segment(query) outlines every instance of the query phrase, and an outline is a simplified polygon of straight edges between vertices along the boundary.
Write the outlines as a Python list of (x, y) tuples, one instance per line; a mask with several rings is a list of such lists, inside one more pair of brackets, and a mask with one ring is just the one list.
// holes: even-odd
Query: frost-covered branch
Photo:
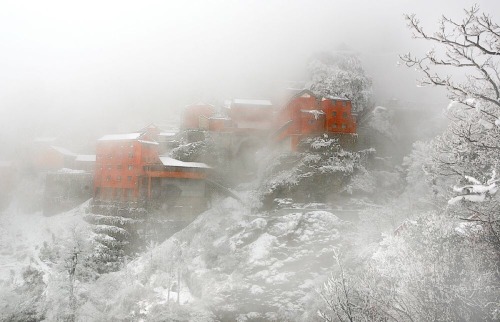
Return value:
[[(443, 54), (438, 55), (436, 49), (429, 50), (422, 58), (409, 53), (399, 56), (406, 66), (414, 68), (423, 73), (423, 78), (419, 81), (423, 85), (432, 85), (446, 88), (452, 100), (465, 104), (472, 98), (500, 109), (500, 82), (498, 60), (500, 53), (500, 27), (492, 21), (488, 15), (479, 12), (479, 6), (474, 6), (470, 9), (465, 11), (465, 16), (460, 23), (443, 15), (439, 23), (438, 30), (432, 34), (425, 32), (419, 21), (414, 14), (405, 16), (408, 26), (413, 32), (414, 38), (426, 40), (435, 43), (438, 48), (443, 50)], [(466, 81), (456, 81), (453, 76), (441, 74), (440, 68), (464, 69)], [(481, 113), (497, 118), (497, 113), (493, 114), (480, 109)], [(478, 108), (477, 104), (471, 107)]]

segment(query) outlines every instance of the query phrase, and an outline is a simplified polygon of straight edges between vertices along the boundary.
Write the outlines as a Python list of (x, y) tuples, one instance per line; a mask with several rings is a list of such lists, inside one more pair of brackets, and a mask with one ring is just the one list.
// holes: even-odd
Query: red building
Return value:
[(64, 168), (73, 168), (76, 154), (68, 150), (68, 149), (52, 145), (51, 146), (49, 142), (41, 141), (38, 139), (34, 141), (33, 146), (31, 150), (31, 164), (36, 171), (51, 171), (58, 170)]
[(215, 114), (215, 110), (214, 106), (206, 104), (200, 103), (199, 104), (191, 105), (185, 107), (183, 113), (181, 124), (181, 128), (185, 130), (191, 130), (202, 129), (207, 127), (203, 124), (207, 122), (206, 120)]
[[(209, 167), (201, 163), (185, 162), (159, 156), (159, 144), (150, 136), (158, 131), (149, 131), (147, 127), (143, 132), (125, 134), (107, 135), (98, 140), (96, 150), (96, 165), (94, 179), (94, 196), (95, 200), (123, 201), (153, 200), (163, 196), (165, 200), (176, 201), (180, 198), (196, 198), (201, 199), (205, 198), (204, 181)], [(165, 197), (173, 195), (178, 196), (174, 199)]]
[(278, 113), (275, 126), (278, 130), (276, 131), (274, 136), (276, 141), (290, 140), (290, 147), (295, 150), (301, 138), (305, 136), (314, 135), (319, 133), (348, 134), (356, 133), (356, 122), (355, 118), (352, 114), (352, 109), (350, 100), (342, 98), (323, 98), (316, 96), (311, 90), (302, 90), (293, 96)]
[(154, 162), (158, 159), (156, 142), (143, 140), (144, 133), (130, 133), (128, 134), (108, 135), (104, 136), (98, 140), (96, 148), (96, 166), (94, 180), (94, 196), (98, 199), (131, 201), (138, 200), (141, 180), (145, 173), (144, 166)]
[(228, 115), (234, 124), (235, 127), (239, 129), (254, 130), (270, 130), (273, 125), (273, 121), (275, 114), (271, 101), (267, 100), (239, 99), (234, 99), (231, 103), (228, 109)]
[(351, 101), (347, 99), (341, 98), (322, 98), (320, 103), (321, 109), (326, 115), (326, 132), (331, 133), (350, 133), (348, 134), (356, 133), (356, 119), (352, 112), (352, 108)]
[(208, 130), (212, 132), (227, 132), (232, 130), (234, 126), (233, 127), (233, 123), (231, 119), (227, 117), (222, 117), (213, 116), (208, 119)]

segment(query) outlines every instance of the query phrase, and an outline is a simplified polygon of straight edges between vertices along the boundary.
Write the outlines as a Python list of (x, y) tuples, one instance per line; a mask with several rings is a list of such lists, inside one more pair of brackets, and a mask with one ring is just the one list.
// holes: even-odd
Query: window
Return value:
[(121, 176), (117, 176), (116, 179), (116, 181), (120, 182), (121, 180)]
[(131, 182), (132, 180), (132, 176), (128, 176), (127, 178), (128, 182)]
[(332, 114), (333, 117), (336, 117), (337, 116), (337, 112), (335, 110)]
[(112, 165), (108, 165), (107, 168), (108, 170), (112, 170)]
[(129, 158), (133, 158), (134, 157), (133, 152), (129, 152), (128, 155)]
[(343, 118), (347, 118), (347, 112), (343, 112)]
[(122, 165), (118, 165), (115, 167), (119, 170), (121, 170), (122, 169)]
[(344, 108), (347, 104), (346, 105), (347, 102), (346, 101), (342, 101), (342, 105)]
[(332, 128), (337, 128), (337, 124), (335, 122), (333, 125), (332, 123)]
[(346, 124), (342, 124), (342, 129), (346, 129)]
[(107, 182), (111, 181), (111, 176), (107, 176), (106, 179)]
[(309, 119), (309, 124), (311, 124), (311, 125), (315, 123), (315, 120), (311, 119), (310, 121)]
[(133, 170), (133, 165), (128, 165), (128, 170)]

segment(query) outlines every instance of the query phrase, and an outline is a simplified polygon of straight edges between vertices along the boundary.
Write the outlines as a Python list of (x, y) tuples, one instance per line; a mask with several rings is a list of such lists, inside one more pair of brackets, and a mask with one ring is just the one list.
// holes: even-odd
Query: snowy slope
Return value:
[[(304, 313), (311, 296), (318, 297), (315, 292), (333, 266), (333, 247), (339, 246), (342, 240), (341, 230), (344, 224), (332, 214), (324, 211), (293, 213), (283, 216), (255, 215), (228, 198), (223, 203), (199, 216), (194, 222), (162, 244), (154, 248), (119, 272), (105, 276), (98, 280), (87, 302), (82, 308), (80, 314), (90, 320), (107, 320), (112, 318), (142, 320), (167, 320), (173, 318), (204, 321), (212, 319), (233, 320), (281, 320), (289, 316), (299, 316)], [(176, 305), (178, 274), (181, 270), (181, 284), (180, 305)], [(312, 317), (301, 316), (306, 320)]]
[(0, 213), (0, 283), (14, 280), (15, 283), (20, 277), (20, 273), (26, 266), (31, 265), (35, 266), (45, 272), (50, 271), (45, 263), (40, 260), (40, 251), (44, 243), (52, 244), (57, 240), (67, 238), (72, 232), (75, 229), (86, 225), (82, 218), (82, 214), (88, 205), (88, 201), (80, 206), (70, 211), (55, 216), (47, 217), (43, 216), (41, 212), (30, 214), (26, 214), (20, 213), (14, 203), (7, 209)]

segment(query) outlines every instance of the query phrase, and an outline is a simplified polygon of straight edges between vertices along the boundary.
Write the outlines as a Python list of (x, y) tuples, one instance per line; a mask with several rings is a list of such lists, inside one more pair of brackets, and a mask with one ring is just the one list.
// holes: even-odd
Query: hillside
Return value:
[[(292, 316), (310, 320), (314, 316), (307, 316), (311, 311), (311, 296), (317, 297), (316, 291), (325, 280), (333, 264), (333, 248), (341, 246), (344, 239), (342, 231), (346, 224), (329, 212), (317, 211), (290, 213), (284, 216), (261, 214), (254, 215), (233, 200), (227, 198), (218, 206), (202, 214), (186, 228), (132, 262), (124, 270), (101, 277), (89, 293), (89, 300), (82, 306), (78, 315), (88, 321), (109, 320), (113, 318), (121, 320), (141, 320), (156, 321), (173, 319), (206, 321), (211, 320), (281, 320)], [(180, 306), (176, 304), (180, 270)], [(170, 284), (173, 291), (167, 291)]]

